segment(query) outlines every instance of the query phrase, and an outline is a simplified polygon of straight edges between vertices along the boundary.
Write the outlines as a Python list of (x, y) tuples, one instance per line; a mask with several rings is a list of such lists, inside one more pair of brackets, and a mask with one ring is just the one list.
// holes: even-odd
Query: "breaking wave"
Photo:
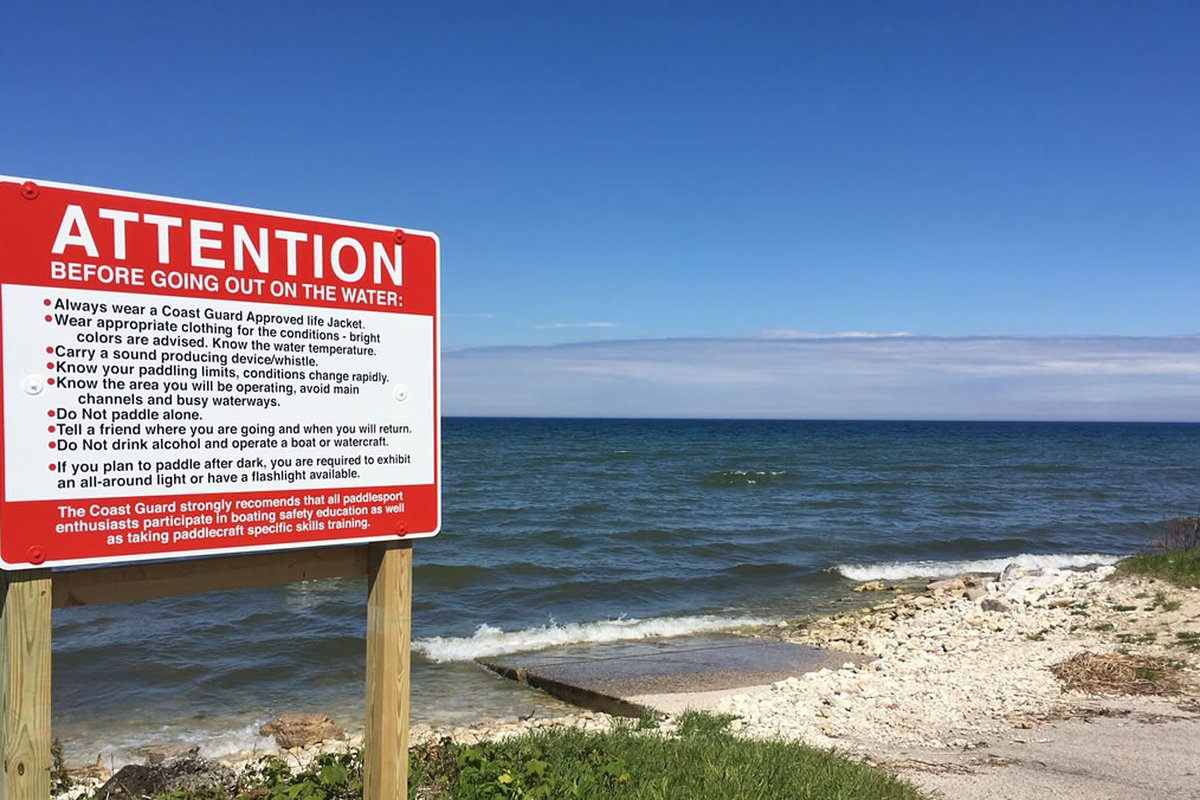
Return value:
[(865, 564), (839, 564), (831, 569), (851, 580), (857, 581), (947, 577), (970, 573), (999, 573), (1008, 565), (1014, 563), (1026, 569), (1063, 568), (1083, 568), (1116, 564), (1122, 555), (1094, 554), (1055, 554), (1043, 555), (1021, 554), (1009, 557), (973, 560), (949, 561), (913, 561)]
[(468, 661), (476, 658), (571, 644), (612, 642), (715, 632), (746, 626), (766, 624), (768, 620), (752, 617), (724, 617), (701, 615), (696, 616), (637, 619), (616, 619), (579, 623), (558, 624), (553, 622), (545, 626), (508, 632), (483, 623), (470, 637), (434, 637), (416, 640), (412, 648), (435, 662)]

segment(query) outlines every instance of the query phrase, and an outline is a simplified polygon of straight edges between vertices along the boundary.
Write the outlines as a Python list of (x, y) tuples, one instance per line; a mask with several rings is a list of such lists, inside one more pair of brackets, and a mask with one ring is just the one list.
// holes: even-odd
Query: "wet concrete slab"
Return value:
[(865, 659), (860, 655), (776, 641), (715, 634), (702, 636), (566, 646), (537, 651), (476, 659), (481, 665), (505, 677), (538, 688), (558, 698), (581, 707), (623, 716), (639, 716), (647, 707), (630, 699), (648, 695), (707, 692), (763, 685), (824, 668), (838, 669), (848, 661), (860, 663)]

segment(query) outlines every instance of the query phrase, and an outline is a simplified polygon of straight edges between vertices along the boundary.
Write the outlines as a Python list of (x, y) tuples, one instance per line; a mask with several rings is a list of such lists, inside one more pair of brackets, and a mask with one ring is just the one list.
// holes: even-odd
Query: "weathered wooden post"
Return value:
[(407, 796), (412, 562), (412, 548), (408, 542), (389, 542), (369, 545), (366, 686), (366, 718), (364, 742), (364, 800), (390, 800)]
[(48, 569), (14, 573), (6, 572), (0, 577), (3, 587), (3, 608), (0, 612), (0, 654), (4, 660), (0, 667), (0, 703), (3, 707), (3, 770), (0, 774), (0, 798), (7, 800), (45, 800), (50, 796), (51, 618), (51, 575)]

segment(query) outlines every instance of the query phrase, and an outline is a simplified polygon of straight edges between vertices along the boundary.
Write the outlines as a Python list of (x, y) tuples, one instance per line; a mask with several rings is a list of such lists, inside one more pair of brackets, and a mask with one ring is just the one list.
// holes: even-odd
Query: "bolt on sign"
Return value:
[(440, 529), (438, 297), (439, 242), (433, 233), (0, 176), (0, 441), (3, 447), (0, 512), (0, 566), (7, 570), (73, 564), (97, 564), (432, 536)]

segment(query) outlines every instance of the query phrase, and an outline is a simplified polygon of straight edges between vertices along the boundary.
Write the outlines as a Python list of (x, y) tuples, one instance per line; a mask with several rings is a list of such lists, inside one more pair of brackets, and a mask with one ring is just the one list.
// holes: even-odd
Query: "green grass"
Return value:
[(1162, 579), (1183, 587), (1200, 587), (1200, 547), (1186, 550), (1175, 550), (1138, 554), (1130, 557), (1119, 564), (1123, 572)]
[(1168, 598), (1165, 592), (1160, 590), (1155, 593), (1153, 604), (1146, 610), (1152, 610), (1157, 607), (1164, 611), (1175, 611), (1180, 609), (1182, 605), (1181, 601)]
[[(736, 738), (726, 731), (731, 718), (689, 713), (680, 718), (678, 732), (671, 736), (636, 730), (636, 723), (610, 733), (591, 733), (560, 728), (467, 747), (446, 741), (414, 749), (410, 757), (409, 796), (441, 800), (557, 800), (569, 798), (632, 800), (669, 800), (697, 798), (752, 800), (921, 800), (925, 797), (912, 787), (880, 771), (826, 751), (792, 743), (754, 741)], [(294, 775), (280, 759), (266, 760), (256, 777), (245, 778), (237, 800), (349, 800), (361, 797), (361, 757), (356, 753), (325, 757), (308, 771)], [(220, 792), (190, 791), (171, 794), (169, 800), (229, 800)]]
[(1200, 632), (1175, 632), (1175, 641), (1170, 644), (1186, 648), (1190, 653), (1200, 653)]
[(608, 798), (636, 800), (667, 800), (675, 798), (742, 798), (746, 800), (862, 798), (922, 798), (916, 790), (873, 768), (844, 759), (832, 753), (793, 743), (753, 741), (735, 738), (726, 731), (729, 718), (690, 713), (682, 717), (676, 736), (647, 735), (624, 729), (603, 735), (567, 729), (456, 749), (455, 767), (438, 774), (414, 775), (416, 781), (446, 787), (438, 797), (471, 800), (510, 798)]
[(1148, 632), (1140, 635), (1132, 634), (1118, 634), (1116, 638), (1118, 642), (1126, 644), (1132, 643), (1143, 644), (1152, 644), (1156, 641), (1157, 635), (1155, 632)]

